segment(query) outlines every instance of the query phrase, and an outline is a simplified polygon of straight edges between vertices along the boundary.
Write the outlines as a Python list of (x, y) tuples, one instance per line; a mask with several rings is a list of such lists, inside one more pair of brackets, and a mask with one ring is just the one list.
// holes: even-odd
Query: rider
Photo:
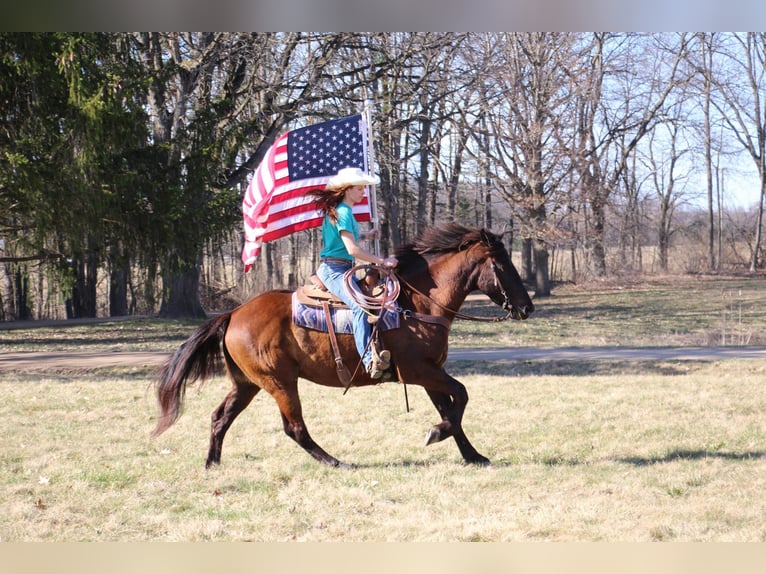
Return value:
[(352, 207), (363, 199), (366, 186), (379, 184), (379, 177), (364, 173), (360, 168), (344, 168), (330, 178), (324, 190), (318, 190), (312, 193), (316, 196), (318, 208), (325, 214), (322, 226), (323, 247), (320, 253), (321, 262), (317, 270), (317, 274), (329, 291), (348, 305), (353, 313), (353, 331), (357, 349), (367, 372), (374, 379), (378, 379), (390, 365), (390, 352), (384, 349), (379, 355), (370, 342), (371, 328), (364, 311), (348, 293), (344, 284), (344, 274), (353, 266), (354, 258), (391, 268), (397, 267), (398, 261), (395, 257), (382, 258), (367, 251), (360, 246), (358, 241), (376, 238), (379, 233), (376, 227), (365, 233), (360, 232), (359, 224), (353, 216)]

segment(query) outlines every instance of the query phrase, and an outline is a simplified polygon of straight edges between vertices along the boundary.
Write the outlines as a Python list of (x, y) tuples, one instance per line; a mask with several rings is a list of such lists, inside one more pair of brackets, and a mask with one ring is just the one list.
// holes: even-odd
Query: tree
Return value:
[[(722, 103), (714, 103), (731, 135), (747, 153), (753, 162), (758, 175), (760, 188), (758, 207), (753, 226), (753, 243), (752, 256), (749, 267), (752, 272), (759, 268), (762, 236), (764, 204), (766, 197), (766, 33), (749, 32), (744, 34), (735, 33), (727, 37), (728, 42), (723, 42), (717, 52), (723, 61), (718, 73), (710, 77), (722, 99)], [(728, 76), (724, 74), (724, 70), (729, 70)]]
[(3, 218), (11, 223), (8, 244), (17, 261), (38, 261), (63, 285), (67, 302), (67, 315), (71, 317), (95, 316), (97, 311), (97, 274), (109, 246), (121, 232), (113, 223), (121, 221), (118, 198), (120, 193), (113, 184), (118, 175), (114, 161), (135, 141), (136, 127), (142, 125), (142, 112), (133, 106), (122, 87), (128, 66), (118, 38), (109, 34), (10, 34), (2, 36), (3, 76), (13, 83), (3, 84), (3, 115), (7, 120), (0, 147), (3, 151), (2, 181), (3, 197), (9, 200), (7, 211), (0, 208)]
[(667, 272), (668, 268), (670, 241), (674, 230), (673, 218), (676, 207), (683, 198), (684, 184), (688, 177), (680, 161), (691, 150), (681, 142), (682, 127), (681, 104), (674, 106), (675, 113), (662, 124), (661, 129), (655, 129), (649, 136), (646, 157), (641, 159), (648, 170), (656, 197), (658, 206), (657, 227), (657, 242), (660, 270)]
[(31, 318), (29, 295), (29, 264), (61, 261), (63, 256), (51, 241), (55, 228), (53, 208), (58, 202), (66, 204), (64, 189), (64, 173), (55, 162), (59, 158), (55, 154), (62, 146), (62, 138), (58, 124), (59, 110), (66, 105), (67, 93), (66, 84), (58, 72), (53, 56), (60, 48), (60, 38), (51, 35), (7, 33), (0, 35), (0, 113), (4, 121), (0, 124), (0, 236), (2, 240), (2, 258), (9, 281), (9, 314), (18, 319)]
[(715, 251), (715, 217), (712, 149), (713, 151), (711, 110), (712, 92), (713, 50), (715, 39), (715, 34), (699, 33), (697, 37), (699, 46), (699, 67), (701, 82), (701, 95), (703, 99), (703, 139), (707, 198), (708, 220), (708, 265), (710, 270), (715, 270), (717, 266)]
[(160, 314), (164, 316), (198, 316), (204, 313), (199, 300), (199, 267), (202, 249), (208, 239), (240, 220), (238, 195), (235, 190), (257, 166), (271, 144), (300, 114), (317, 113), (316, 104), (334, 98), (323, 78), (331, 76), (336, 56), (346, 36), (339, 34), (318, 34), (143, 33), (131, 35), (149, 81), (146, 102), (151, 118), (151, 143), (168, 174), (169, 187), (157, 190), (159, 218), (164, 235), (159, 242), (164, 287)]
[(607, 210), (611, 193), (617, 189), (630, 165), (631, 157), (640, 141), (663, 119), (666, 100), (677, 87), (685, 83), (689, 73), (680, 66), (685, 60), (689, 42), (687, 34), (642, 36), (631, 34), (626, 36), (620, 35), (595, 35), (593, 44), (594, 64), (590, 69), (592, 75), (580, 82), (580, 86), (598, 86), (588, 101), (589, 115), (583, 117), (587, 120), (584, 127), (589, 137), (578, 139), (577, 160), (581, 170), (581, 185), (589, 203), (593, 219), (591, 244), (592, 263), (597, 276), (606, 275), (606, 256), (605, 241)]
[(491, 71), (496, 83), (492, 90), (499, 95), (494, 106), (487, 106), (493, 138), (493, 158), (500, 171), (496, 182), (499, 190), (519, 213), (522, 236), (530, 239), (534, 263), (536, 296), (550, 295), (548, 238), (556, 237), (548, 217), (562, 207), (566, 195), (561, 185), (571, 168), (571, 157), (567, 150), (572, 146), (573, 86), (568, 69), (571, 64), (575, 35), (550, 33), (513, 34), (498, 35), (495, 55), (498, 65)]

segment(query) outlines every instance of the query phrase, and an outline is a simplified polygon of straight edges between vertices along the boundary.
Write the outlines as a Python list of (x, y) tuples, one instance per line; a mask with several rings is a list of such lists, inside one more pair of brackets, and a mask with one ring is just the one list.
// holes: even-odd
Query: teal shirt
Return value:
[(328, 215), (324, 217), (322, 228), (322, 237), (324, 246), (320, 253), (320, 257), (340, 258), (347, 259), (353, 263), (353, 258), (348, 252), (340, 236), (340, 231), (347, 231), (352, 233), (355, 241), (359, 241), (360, 227), (353, 215), (352, 207), (345, 203), (341, 202), (336, 209), (338, 217), (337, 223), (333, 224)]

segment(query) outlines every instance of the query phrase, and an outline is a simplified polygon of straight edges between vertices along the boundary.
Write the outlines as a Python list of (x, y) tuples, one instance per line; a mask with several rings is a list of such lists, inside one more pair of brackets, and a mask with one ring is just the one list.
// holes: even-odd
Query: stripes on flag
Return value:
[[(308, 191), (324, 188), (329, 178), (343, 168), (358, 167), (367, 173), (367, 129), (361, 113), (347, 117), (293, 130), (279, 137), (270, 148), (250, 181), (242, 203), (245, 239), (242, 257), (246, 273), (251, 268), (264, 242), (272, 241), (298, 231), (320, 226), (324, 216), (316, 207), (314, 198), (308, 195)], [(367, 194), (364, 199), (353, 207), (355, 218), (361, 222), (372, 220)]]

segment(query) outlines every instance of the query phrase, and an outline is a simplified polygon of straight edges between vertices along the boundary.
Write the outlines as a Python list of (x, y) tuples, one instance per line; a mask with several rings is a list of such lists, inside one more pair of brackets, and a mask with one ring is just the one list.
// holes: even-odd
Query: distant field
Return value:
[[(568, 285), (554, 289), (552, 297), (535, 300), (536, 310), (528, 321), (491, 324), (456, 321), (450, 343), (459, 346), (659, 346), (766, 345), (766, 278), (724, 278), (701, 276), (681, 276), (650, 279), (637, 283), (590, 283), (584, 286)], [(491, 316), (498, 315), (495, 307), (489, 302), (475, 305), (481, 313)]]
[[(537, 311), (525, 322), (482, 323), (459, 320), (452, 325), (451, 344), (459, 347), (608, 345), (635, 346), (674, 345), (766, 345), (766, 278), (680, 276), (652, 279), (639, 283), (591, 283), (585, 286), (562, 286), (554, 289), (552, 297), (535, 300)], [(102, 322), (92, 325), (78, 325), (9, 330), (0, 329), (0, 352), (109, 349), (130, 351), (173, 350), (190, 334), (199, 322), (149, 319)], [(493, 316), (502, 315), (501, 309), (485, 299), (467, 301), (462, 310), (478, 315)]]

